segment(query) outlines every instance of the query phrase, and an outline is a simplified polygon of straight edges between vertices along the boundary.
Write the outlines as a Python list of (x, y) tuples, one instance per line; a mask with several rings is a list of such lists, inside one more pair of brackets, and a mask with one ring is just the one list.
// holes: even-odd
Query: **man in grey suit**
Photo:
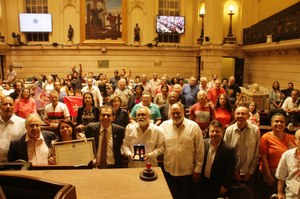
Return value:
[(115, 113), (111, 106), (104, 105), (100, 109), (100, 122), (93, 122), (88, 124), (85, 136), (88, 138), (95, 138), (96, 154), (96, 163), (98, 168), (122, 168), (122, 161), (121, 148), (123, 141), (125, 131), (123, 127), (112, 123), (113, 119), (114, 119)]
[(28, 115), (25, 121), (26, 133), (19, 138), (15, 140), (11, 141), (8, 153), (8, 161), (11, 162), (18, 160), (23, 160), (27, 162), (31, 162), (35, 166), (41, 166), (48, 165), (49, 149), (51, 145), (52, 140), (56, 139), (55, 133), (48, 131), (41, 131), (41, 127), (42, 121), (39, 115), (35, 113), (31, 113), (33, 114)]

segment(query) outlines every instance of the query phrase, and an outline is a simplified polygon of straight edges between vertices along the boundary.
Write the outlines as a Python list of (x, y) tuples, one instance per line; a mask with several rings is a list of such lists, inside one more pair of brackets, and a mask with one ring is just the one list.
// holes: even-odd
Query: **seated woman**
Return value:
[(76, 129), (83, 132), (86, 130), (86, 126), (91, 122), (98, 122), (99, 120), (99, 108), (94, 106), (94, 99), (92, 94), (88, 92), (83, 95), (83, 106), (79, 108), (78, 109), (78, 114), (76, 119), (77, 125)]
[(167, 96), (169, 92), (169, 89), (167, 85), (162, 85), (161, 88), (161, 92), (156, 95), (154, 99), (154, 102), (152, 102), (156, 104), (160, 107), (166, 104), (167, 102)]
[(75, 93), (72, 86), (71, 80), (67, 79), (66, 78), (65, 85), (66, 83), (65, 88), (66, 92), (68, 96), (74, 96), (74, 92)]
[(284, 97), (285, 97), (283, 93), (281, 92), (279, 83), (278, 81), (274, 81), (272, 86), (272, 90), (270, 91), (269, 96), (270, 109), (281, 108), (281, 107), (283, 103)]
[(128, 106), (129, 111), (131, 111), (133, 107), (137, 104), (139, 104), (142, 100), (142, 94), (144, 90), (143, 86), (139, 84), (137, 84), (134, 88), (134, 93), (131, 97), (128, 103), (129, 108)]
[(226, 94), (220, 94), (218, 98), (217, 99), (216, 103), (214, 107), (215, 119), (222, 123), (225, 128), (229, 126), (233, 120), (234, 119), (232, 106)]
[[(53, 145), (54, 144), (57, 142), (68, 141), (81, 139), (85, 139), (86, 138), (84, 134), (82, 133), (76, 133), (75, 127), (71, 120), (61, 120), (58, 125), (57, 131), (56, 136), (57, 134), (57, 140), (53, 140), (51, 144)], [(52, 146), (51, 154), (49, 158), (48, 157), (48, 162), (50, 165), (54, 165), (56, 164), (54, 148)]]
[(58, 125), (57, 132), (58, 130), (57, 134), (58, 140), (57, 138), (56, 142), (67, 141), (81, 139), (85, 139), (85, 135), (82, 133), (76, 133), (74, 124), (69, 120), (61, 120)]
[(42, 86), (43, 90), (47, 93), (51, 93), (49, 92), (54, 89), (54, 86), (53, 77), (50, 75), (47, 76), (47, 80)]
[(199, 91), (197, 94), (197, 100), (198, 102), (191, 107), (189, 114), (189, 118), (197, 123), (201, 129), (204, 137), (205, 137), (206, 133), (208, 130), (209, 125), (211, 121), (215, 118), (214, 111), (208, 100), (207, 95), (208, 94), (204, 91)]
[(115, 118), (113, 122), (114, 123), (124, 127), (125, 128), (129, 123), (129, 115), (127, 111), (127, 110), (121, 108), (121, 105), (122, 101), (120, 96), (118, 95), (113, 95), (110, 100), (110, 102), (114, 110), (115, 114)]
[(247, 120), (248, 122), (258, 126), (260, 125), (260, 118), (259, 113), (256, 112), (256, 107), (255, 102), (251, 101), (253, 102), (250, 102), (249, 107), (249, 112), (250, 116), (248, 120)]
[(286, 133), (284, 131), (286, 124), (286, 116), (280, 113), (275, 113), (271, 118), (271, 123), (272, 131), (265, 134), (261, 137), (260, 147), (260, 151), (261, 163), (260, 170), (262, 173), (263, 178), (261, 181), (262, 185), (260, 187), (261, 193), (260, 191), (261, 198), (268, 198), (274, 193), (276, 193), (276, 184), (277, 184), (275, 176), (276, 169), (278, 165), (280, 159), (283, 153), (287, 150), (295, 147), (296, 145), (294, 136)]
[(32, 113), (37, 113), (36, 107), (36, 103), (34, 99), (31, 98), (31, 92), (29, 88), (26, 88), (22, 90), (20, 94), (20, 98), (19, 98), (15, 100), (14, 109), (14, 113), (20, 117), (26, 119), (27, 116)]

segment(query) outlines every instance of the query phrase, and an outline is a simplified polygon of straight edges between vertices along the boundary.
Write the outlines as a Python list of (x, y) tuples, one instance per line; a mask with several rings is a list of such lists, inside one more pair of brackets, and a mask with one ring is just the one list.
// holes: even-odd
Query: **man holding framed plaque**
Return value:
[(121, 126), (112, 123), (115, 113), (111, 106), (104, 105), (100, 109), (100, 122), (92, 122), (88, 124), (85, 136), (88, 138), (95, 138), (96, 154), (96, 163), (99, 168), (122, 168), (122, 162), (121, 147), (123, 142), (124, 134), (124, 128)]
[(163, 140), (163, 136), (161, 128), (157, 126), (150, 122), (151, 112), (148, 107), (141, 107), (137, 109), (136, 117), (137, 123), (130, 124), (126, 128), (125, 139), (124, 137), (122, 148), (125, 154), (129, 159), (128, 168), (139, 167), (145, 167), (148, 162), (153, 166), (157, 166), (157, 156), (163, 152), (164, 144)]

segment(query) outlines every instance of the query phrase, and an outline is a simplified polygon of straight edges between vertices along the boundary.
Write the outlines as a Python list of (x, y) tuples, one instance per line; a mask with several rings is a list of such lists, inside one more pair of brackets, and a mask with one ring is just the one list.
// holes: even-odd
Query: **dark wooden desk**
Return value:
[(76, 194), (78, 199), (131, 199), (136, 198), (153, 199), (157, 198), (168, 199), (172, 199), (172, 197), (160, 167), (151, 168), (156, 171), (158, 176), (158, 179), (154, 181), (142, 181), (139, 176), (139, 174), (142, 170), (142, 168), (114, 169), (103, 169), (81, 170), (57, 170), (23, 171), (5, 171), (5, 173), (10, 173), (22, 175), (38, 177), (47, 180), (74, 185), (76, 189)]

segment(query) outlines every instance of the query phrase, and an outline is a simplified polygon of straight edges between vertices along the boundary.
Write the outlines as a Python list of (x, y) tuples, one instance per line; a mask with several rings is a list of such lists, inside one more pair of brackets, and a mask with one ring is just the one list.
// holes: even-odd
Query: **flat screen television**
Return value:
[(42, 13), (21, 13), (19, 14), (20, 32), (52, 32), (52, 15), (47, 13), (48, 14)]
[(156, 16), (156, 32), (158, 33), (162, 33), (179, 34), (183, 34), (185, 31), (185, 17), (181, 16), (163, 16), (159, 15), (161, 16)]

